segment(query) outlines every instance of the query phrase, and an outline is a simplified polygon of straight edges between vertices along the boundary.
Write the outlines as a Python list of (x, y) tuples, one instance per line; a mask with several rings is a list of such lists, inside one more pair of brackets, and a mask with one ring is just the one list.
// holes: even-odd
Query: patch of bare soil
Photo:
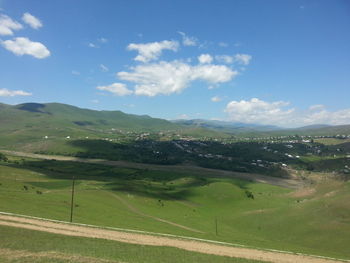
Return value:
[(94, 238), (98, 238), (134, 244), (158, 246), (163, 246), (174, 247), (190, 251), (193, 251), (201, 253), (240, 258), (265, 261), (269, 262), (288, 263), (302, 262), (307, 263), (321, 263), (340, 262), (335, 260), (315, 257), (297, 254), (292, 254), (273, 251), (265, 251), (256, 249), (228, 246), (206, 242), (176, 238), (118, 231), (71, 224), (48, 221), (37, 219), (20, 217), (0, 214), (0, 225), (3, 225), (40, 231), (71, 236), (76, 236)]
[(302, 188), (295, 191), (289, 194), (292, 197), (299, 198), (312, 196), (316, 192), (315, 188), (305, 187), (306, 188)]
[(256, 210), (252, 210), (244, 212), (243, 214), (247, 215), (256, 214), (260, 214), (270, 212), (276, 209), (258, 209)]
[(24, 250), (11, 249), (5, 248), (0, 248), (0, 259), (6, 260), (8, 262), (18, 262), (26, 259), (35, 262), (38, 260), (47, 260), (47, 262), (50, 262), (50, 259), (54, 259), (63, 260), (68, 262), (83, 263), (122, 263), (120, 262), (107, 260), (90, 257), (83, 256), (75, 254), (70, 254), (62, 253), (54, 251), (36, 252), (32, 252)]

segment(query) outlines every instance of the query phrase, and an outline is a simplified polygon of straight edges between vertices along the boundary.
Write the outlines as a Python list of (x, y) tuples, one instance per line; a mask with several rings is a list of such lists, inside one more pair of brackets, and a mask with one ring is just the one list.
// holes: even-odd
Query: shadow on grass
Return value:
[(183, 141), (181, 140), (167, 141), (148, 140), (140, 140), (121, 143), (104, 140), (76, 140), (67, 142), (76, 149), (82, 149), (73, 154), (75, 157), (104, 159), (111, 160), (121, 160), (140, 163), (168, 165), (187, 163), (193, 164), (201, 167), (248, 173), (254, 173), (277, 177), (289, 178), (289, 174), (278, 166), (261, 167), (257, 165), (252, 165), (253, 160), (264, 160), (268, 162), (276, 162), (301, 165), (301, 161), (297, 159), (291, 159), (283, 154), (277, 155), (263, 149), (261, 143), (250, 143), (240, 142), (232, 144), (223, 144), (219, 142), (212, 141), (208, 141), (204, 143), (199, 141)]
[[(165, 200), (188, 200), (190, 196), (194, 194), (193, 188), (211, 184), (221, 179), (216, 174), (211, 175), (207, 174), (203, 175), (194, 173), (174, 171), (169, 167), (169, 171), (159, 171), (146, 169), (126, 168), (122, 168), (98, 164), (91, 164), (66, 161), (44, 160), (36, 160), (22, 159), (22, 161), (14, 163), (7, 163), (8, 166), (25, 169), (43, 174), (49, 178), (64, 180), (71, 180), (73, 176), (78, 180), (96, 181), (104, 183), (102, 189), (114, 192), (125, 192), (142, 197), (147, 197)], [(48, 189), (70, 187), (70, 182), (65, 181), (58, 184), (52, 183), (36, 183), (36, 186)], [(242, 180), (230, 179), (225, 179), (242, 189), (246, 189), (251, 182)]]

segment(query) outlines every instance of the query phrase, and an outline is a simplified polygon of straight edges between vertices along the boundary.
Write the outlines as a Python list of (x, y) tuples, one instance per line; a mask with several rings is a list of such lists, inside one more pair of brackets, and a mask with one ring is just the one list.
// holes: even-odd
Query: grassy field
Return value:
[(166, 247), (146, 246), (129, 244), (118, 242), (99, 239), (75, 237), (69, 237), (65, 236), (9, 227), (0, 226), (0, 261), (6, 263), (46, 262), (61, 263), (65, 262), (102, 263), (111, 262), (155, 263), (172, 262), (170, 263), (193, 262), (244, 263), (259, 263), (260, 261), (249, 260), (219, 256), (215, 256), (192, 252), (174, 248)]
[[(70, 162), (12, 158), (10, 163), (2, 162), (0, 166), (0, 211), (9, 212), (69, 221), (72, 175), (76, 178), (76, 191), (73, 222), (174, 234), (243, 244), (255, 247), (270, 248), (350, 259), (348, 244), (350, 237), (350, 183), (335, 181), (329, 179), (324, 182), (296, 192), (280, 187), (227, 178), (221, 178), (207, 174), (200, 175), (177, 171), (158, 171), (122, 168)], [(218, 225), (218, 233), (216, 234), (215, 221)]]
[(319, 138), (321, 139), (316, 139), (313, 141), (324, 144), (325, 145), (336, 145), (345, 143), (349, 143), (350, 141), (350, 139), (346, 139), (330, 138)]

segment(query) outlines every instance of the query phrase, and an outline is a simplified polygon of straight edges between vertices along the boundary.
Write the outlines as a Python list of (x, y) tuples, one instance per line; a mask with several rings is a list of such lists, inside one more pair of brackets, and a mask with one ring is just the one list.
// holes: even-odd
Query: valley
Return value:
[[(350, 207), (347, 201), (350, 196), (349, 171), (350, 162), (348, 133), (322, 135), (274, 134), (246, 137), (205, 128), (197, 130), (172, 123), (164, 130), (153, 123), (148, 126), (149, 131), (119, 130), (105, 127), (109, 121), (105, 121), (100, 128), (88, 122), (91, 111), (80, 117), (85, 124), (67, 123), (68, 117), (61, 115), (64, 109), (69, 111), (70, 118), (79, 110), (63, 105), (35, 106), (31, 104), (25, 106), (5, 107), (5, 114), (0, 115), (3, 123), (7, 119), (7, 125), (1, 126), (0, 173), (0, 211), (3, 212), (69, 222), (71, 209), (73, 222), (83, 224), (211, 240), (262, 250), (277, 250), (346, 260), (350, 258), (347, 242), (350, 236)], [(22, 127), (14, 127), (19, 123), (6, 116), (10, 112), (19, 117), (24, 113), (27, 121), (34, 122), (31, 118), (40, 118), (34, 127), (21, 122)], [(71, 201), (73, 176), (75, 187), (73, 207)], [(113, 116), (115, 128), (120, 118)], [(260, 260), (256, 258), (242, 256), (247, 260)], [(187, 134), (195, 130), (201, 134)], [(168, 123), (161, 119), (155, 123)], [(144, 121), (153, 121), (147, 117)]]

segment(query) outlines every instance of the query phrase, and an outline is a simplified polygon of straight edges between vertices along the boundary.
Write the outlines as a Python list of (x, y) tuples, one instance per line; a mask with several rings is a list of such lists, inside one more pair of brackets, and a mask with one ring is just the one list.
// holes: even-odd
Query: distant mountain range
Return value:
[(199, 137), (204, 136), (214, 137), (243, 136), (269, 136), (299, 134), (300, 135), (319, 135), (350, 134), (350, 125), (335, 126), (323, 125), (314, 125), (302, 127), (294, 129), (284, 129), (280, 127), (269, 125), (248, 124), (211, 120), (193, 119), (195, 120), (181, 120), (169, 121), (144, 115), (139, 115), (127, 114), (120, 111), (100, 111), (84, 109), (69, 105), (57, 103), (48, 103), (44, 104), (36, 103), (27, 103), (16, 105), (8, 105), (0, 103), (0, 143), (7, 142), (32, 139), (37, 137), (46, 135), (51, 136), (65, 136), (69, 135), (86, 136), (92, 135), (101, 136), (107, 131), (113, 130), (127, 132), (148, 132), (171, 131), (181, 134), (191, 135)]
[(269, 125), (250, 124), (234, 122), (230, 122), (214, 120), (193, 119), (191, 120), (176, 120), (172, 121), (173, 123), (180, 124), (186, 126), (199, 127), (211, 129), (216, 130), (223, 132), (234, 133), (239, 133), (254, 132), (258, 131), (265, 132), (271, 131), (282, 130), (283, 129), (277, 126)]

